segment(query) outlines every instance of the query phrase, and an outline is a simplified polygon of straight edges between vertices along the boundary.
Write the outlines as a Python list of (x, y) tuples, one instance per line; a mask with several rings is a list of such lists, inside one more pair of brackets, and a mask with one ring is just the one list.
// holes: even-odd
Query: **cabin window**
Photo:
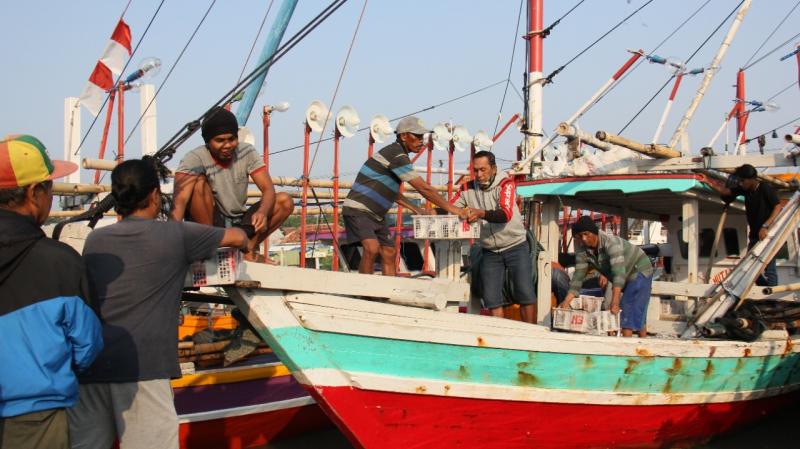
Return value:
[[(698, 243), (699, 257), (709, 257), (713, 245), (715, 233), (713, 229), (709, 228), (700, 229)], [(682, 230), (678, 230), (677, 233), (680, 253), (683, 259), (688, 260), (688, 242), (683, 237)]]
[(740, 248), (739, 244), (738, 233), (735, 228), (723, 228), (723, 238), (726, 250), (726, 256), (740, 256)]
[(713, 246), (715, 234), (714, 230), (710, 228), (705, 228), (700, 230), (699, 235), (699, 257), (710, 257)]

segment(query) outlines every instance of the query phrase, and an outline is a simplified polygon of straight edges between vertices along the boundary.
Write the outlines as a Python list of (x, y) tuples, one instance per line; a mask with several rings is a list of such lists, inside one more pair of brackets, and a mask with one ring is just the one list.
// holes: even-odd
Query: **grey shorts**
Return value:
[(353, 214), (347, 214), (343, 215), (344, 224), (347, 236), (347, 243), (354, 243), (369, 239), (374, 239), (378, 240), (380, 246), (394, 247), (394, 243), (389, 235), (389, 229), (386, 221), (379, 221), (368, 215), (355, 213)]
[(149, 449), (154, 448), (179, 449), (179, 423), (174, 406), (172, 389), (168, 378), (136, 382), (83, 384), (79, 385), (79, 401), (75, 406), (67, 411), (68, 416), (72, 449), (84, 449), (109, 448), (117, 437), (122, 448)]

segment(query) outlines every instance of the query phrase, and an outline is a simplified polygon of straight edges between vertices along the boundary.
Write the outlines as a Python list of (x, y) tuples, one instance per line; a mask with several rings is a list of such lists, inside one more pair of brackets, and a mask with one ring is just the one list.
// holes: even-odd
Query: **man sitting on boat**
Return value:
[(430, 132), (417, 117), (409, 116), (400, 120), (395, 131), (397, 138), (395, 142), (381, 149), (363, 164), (343, 205), (343, 216), (348, 243), (360, 242), (363, 249), (358, 269), (359, 273), (372, 274), (376, 258), (380, 255), (383, 275), (394, 276), (396, 272), (396, 254), (385, 217), (389, 209), (395, 202), (421, 215), (430, 212), (419, 207), (400, 194), (399, 189), (402, 182), (407, 182), (425, 198), (434, 204), (450, 213), (466, 219), (466, 212), (450, 204), (415, 172), (408, 154), (421, 152), (424, 147), (424, 135)]
[(177, 332), (181, 294), (191, 262), (212, 257), (220, 246), (245, 247), (248, 242), (245, 232), (239, 228), (222, 229), (195, 223), (157, 220), (161, 210), (160, 182), (153, 160), (128, 160), (116, 166), (111, 174), (112, 192), (121, 221), (92, 231), (85, 242), (84, 253), (90, 284), (99, 304), (105, 348), (92, 365), (79, 376), (80, 392), (78, 404), (68, 411), (72, 449), (109, 448), (117, 438), (121, 448), (178, 448), (178, 423), (170, 380), (181, 376), (177, 353), (178, 339)]
[[(172, 218), (178, 220), (187, 219), (198, 223), (226, 228), (233, 226), (243, 228), (250, 239), (245, 257), (249, 260), (256, 260), (255, 252), (260, 244), (286, 220), (295, 207), (290, 196), (282, 192), (276, 194), (271, 178), (263, 161), (253, 146), (238, 141), (238, 123), (234, 114), (221, 107), (216, 109), (202, 122), (202, 136), (206, 145), (195, 148), (184, 156), (176, 170)], [(248, 208), (247, 204), (248, 176), (261, 191), (261, 200)]]
[[(748, 239), (748, 249), (752, 248), (759, 240), (763, 240), (766, 236), (770, 226), (783, 208), (773, 187), (768, 183), (759, 181), (757, 170), (751, 164), (744, 164), (736, 169), (732, 181), (735, 185), (729, 187), (718, 184), (703, 175), (704, 182), (720, 194), (726, 202), (731, 202), (738, 196), (743, 196), (745, 200), (746, 215), (749, 228)], [(778, 286), (778, 275), (774, 257), (767, 265), (763, 273), (757, 280), (755, 285), (764, 286)]]
[(635, 330), (642, 339), (647, 336), (646, 325), (647, 312), (652, 286), (653, 267), (648, 257), (640, 248), (621, 238), (599, 230), (593, 219), (588, 216), (581, 216), (572, 227), (573, 238), (580, 244), (576, 251), (576, 264), (567, 296), (559, 307), (568, 309), (572, 300), (579, 293), (589, 267), (591, 266), (612, 282), (612, 298), (609, 310), (615, 314), (620, 314), (620, 325), (623, 336), (630, 337)]
[(532, 263), (526, 233), (521, 214), (515, 202), (515, 184), (513, 178), (506, 173), (498, 173), (494, 154), (487, 151), (480, 151), (474, 155), (472, 163), (475, 177), (466, 190), (458, 192), (452, 201), (453, 205), (467, 210), (470, 223), (482, 219), (480, 244), (482, 248), (480, 275), (482, 290), (483, 304), (495, 317), (503, 317), (506, 304), (502, 292), (507, 269), (511, 277), (513, 297), (512, 301), (520, 305), (520, 314), (523, 321), (534, 324), (536, 317), (536, 299), (532, 279)]

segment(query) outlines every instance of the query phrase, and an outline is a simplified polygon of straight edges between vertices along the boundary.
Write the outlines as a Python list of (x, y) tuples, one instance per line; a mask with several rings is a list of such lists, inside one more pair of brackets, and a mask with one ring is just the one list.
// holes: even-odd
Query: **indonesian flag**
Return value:
[(93, 116), (97, 116), (108, 92), (114, 85), (114, 75), (119, 75), (124, 67), (126, 59), (131, 55), (131, 34), (128, 25), (120, 19), (103, 54), (97, 63), (80, 98), (80, 102)]

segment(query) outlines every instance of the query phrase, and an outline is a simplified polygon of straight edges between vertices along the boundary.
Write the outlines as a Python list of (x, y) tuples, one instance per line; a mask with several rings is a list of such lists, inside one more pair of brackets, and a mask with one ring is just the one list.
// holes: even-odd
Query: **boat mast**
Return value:
[(543, 0), (528, 0), (529, 24), (527, 38), (527, 43), (529, 58), (526, 95), (526, 114), (525, 118), (526, 130), (524, 149), (524, 159), (532, 157), (533, 153), (540, 144), (542, 136), (542, 111), (543, 89), (542, 77), (543, 59), (543, 37), (541, 32), (543, 28)]
[(674, 148), (683, 134), (686, 132), (688, 125), (700, 103), (712, 79), (720, 67), (720, 63), (738, 30), (746, 13), (750, 6), (752, 0), (744, 0), (744, 1), (737, 14), (729, 30), (708, 70), (705, 71), (705, 76), (692, 102), (670, 140), (668, 147)]

